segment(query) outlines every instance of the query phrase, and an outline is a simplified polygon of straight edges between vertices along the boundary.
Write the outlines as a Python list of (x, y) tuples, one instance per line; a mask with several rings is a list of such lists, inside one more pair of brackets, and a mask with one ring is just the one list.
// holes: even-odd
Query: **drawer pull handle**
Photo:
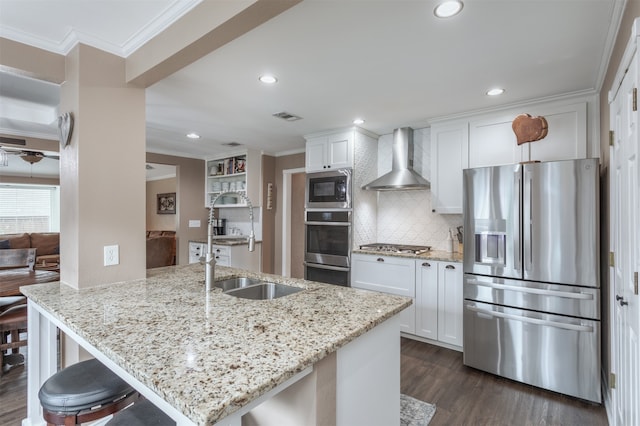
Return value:
[(423, 265), (421, 266), (426, 267), (431, 267), (431, 264), (427, 262), (425, 262), (421, 264)]
[(376, 260), (379, 262), (384, 262), (384, 259), (382, 258), (377, 258)]
[(451, 265), (446, 265), (446, 267), (444, 268), (449, 269), (455, 269), (455, 266)]

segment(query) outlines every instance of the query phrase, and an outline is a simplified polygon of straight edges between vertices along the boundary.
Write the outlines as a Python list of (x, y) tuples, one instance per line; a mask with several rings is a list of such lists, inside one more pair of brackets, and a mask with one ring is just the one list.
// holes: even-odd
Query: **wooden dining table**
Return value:
[(31, 270), (27, 267), (22, 268), (0, 269), (0, 297), (9, 296), (17, 296), (21, 295), (20, 290), (21, 286), (58, 281), (60, 280), (60, 274), (58, 271), (50, 270)]

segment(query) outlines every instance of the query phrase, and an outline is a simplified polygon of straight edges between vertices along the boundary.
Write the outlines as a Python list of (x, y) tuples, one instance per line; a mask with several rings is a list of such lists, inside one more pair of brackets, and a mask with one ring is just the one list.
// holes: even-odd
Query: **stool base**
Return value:
[(112, 403), (104, 405), (98, 408), (90, 410), (86, 410), (74, 413), (59, 413), (50, 411), (43, 408), (43, 417), (47, 422), (47, 426), (75, 426), (87, 422), (99, 419), (115, 413), (123, 409), (129, 405), (135, 402), (139, 399), (139, 395), (138, 391), (126, 396), (126, 397)]

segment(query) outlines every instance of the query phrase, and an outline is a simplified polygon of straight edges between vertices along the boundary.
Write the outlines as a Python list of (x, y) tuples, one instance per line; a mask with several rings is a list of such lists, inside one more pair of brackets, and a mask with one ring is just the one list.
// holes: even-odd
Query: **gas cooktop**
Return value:
[(403, 245), (399, 244), (374, 243), (370, 244), (360, 245), (360, 249), (365, 250), (380, 252), (395, 253), (403, 253), (418, 254), (425, 253), (431, 250), (430, 246)]

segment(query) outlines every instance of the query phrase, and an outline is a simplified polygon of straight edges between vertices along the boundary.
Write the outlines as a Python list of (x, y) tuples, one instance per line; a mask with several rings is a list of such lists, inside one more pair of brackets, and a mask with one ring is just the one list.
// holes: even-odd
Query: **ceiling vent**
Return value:
[(287, 112), (282, 112), (274, 113), (273, 116), (290, 122), (295, 121), (302, 119), (302, 117), (297, 116)]
[(243, 144), (234, 141), (232, 142), (224, 143), (220, 144), (223, 146), (232, 147), (237, 147), (242, 145)]

